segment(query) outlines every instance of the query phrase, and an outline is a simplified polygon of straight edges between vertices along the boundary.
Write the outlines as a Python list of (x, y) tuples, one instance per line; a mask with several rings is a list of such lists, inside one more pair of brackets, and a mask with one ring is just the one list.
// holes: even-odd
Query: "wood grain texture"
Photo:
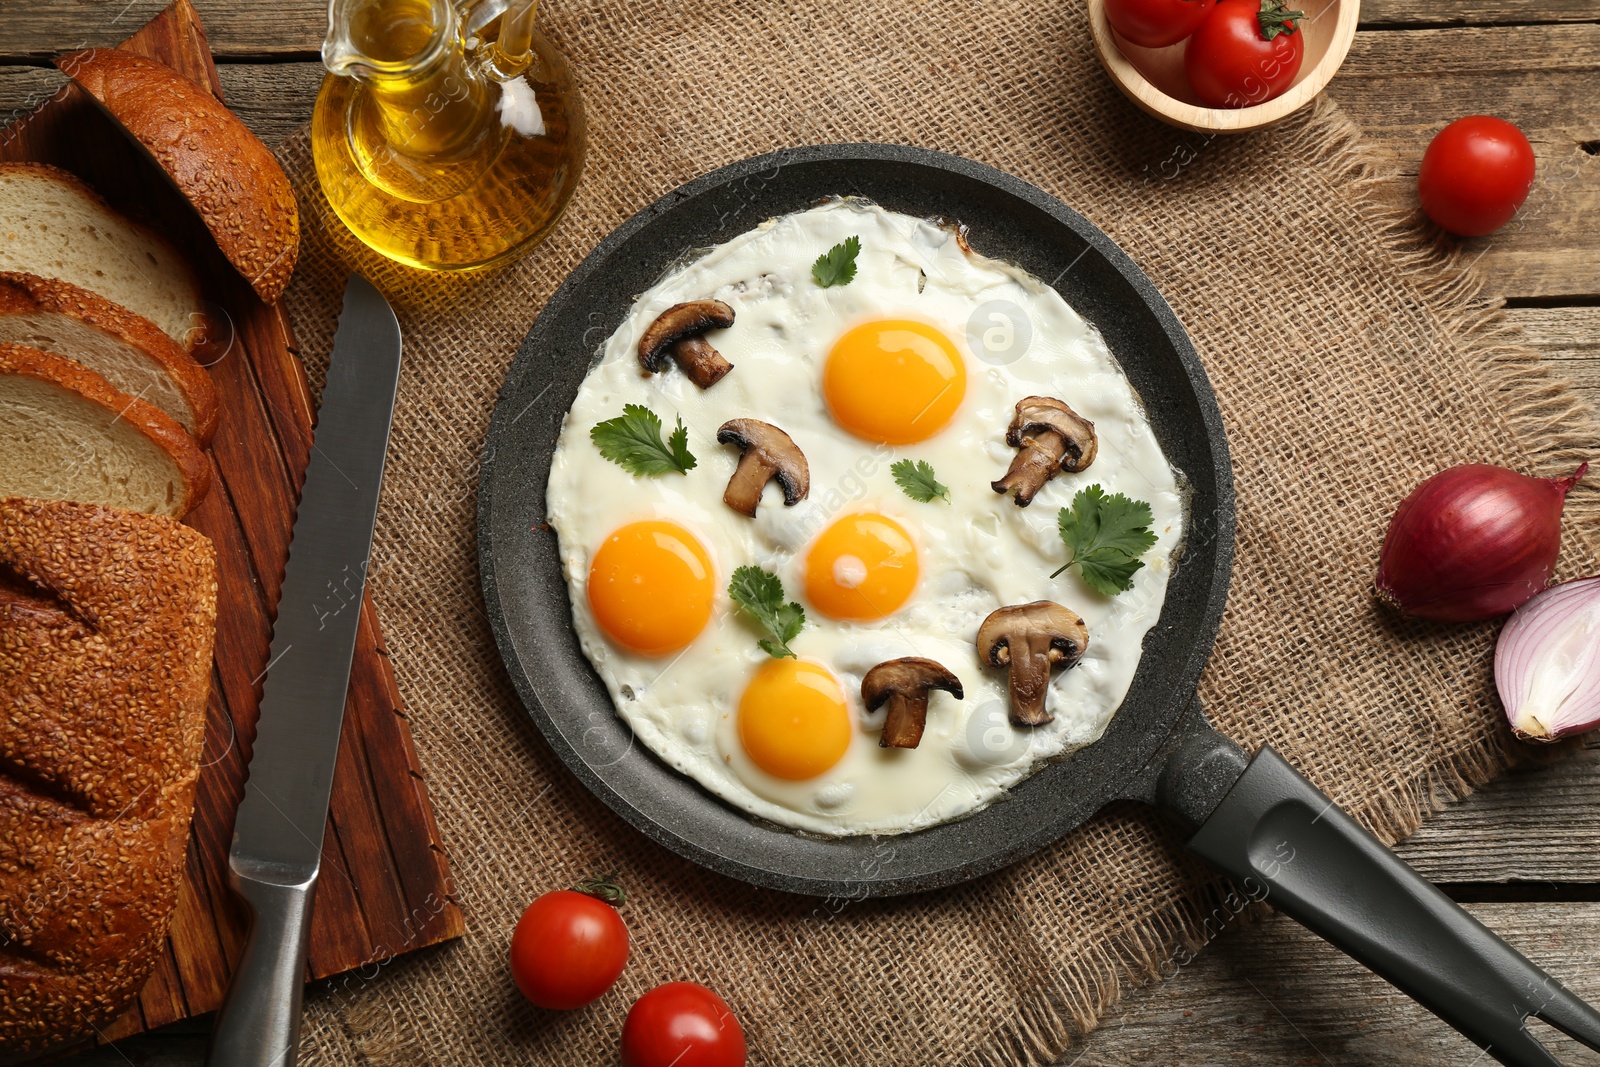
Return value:
[[(53, 0), (48, 4), (29, 0), (0, 0), (0, 26), (4, 26), (4, 43), (0, 45), (0, 54), (17, 59), (47, 60), (54, 55), (81, 48), (116, 45), (165, 8), (165, 0)], [(327, 27), (327, 3), (323, 0), (274, 0), (270, 3), (233, 0), (200, 0), (195, 4), (217, 57), (301, 55), (308, 58), (319, 49)]]
[(1555, 307), (1551, 308), (1514, 308), (1507, 312), (1508, 317), (1522, 329), (1528, 339), (1554, 371), (1568, 378), (1588, 400), (1591, 410), (1600, 412), (1600, 307)]
[(1466, 801), (1438, 812), (1396, 850), (1401, 857), (1429, 879), (1441, 883), (1525, 883), (1600, 884), (1600, 778), (1600, 737), (1571, 756), (1548, 766), (1511, 772)]
[(1361, 29), (1388, 29), (1459, 25), (1492, 26), (1591, 21), (1600, 19), (1600, 0), (1424, 0), (1363, 0)]
[[(308, 459), (314, 406), (282, 307), (264, 305), (220, 256), (197, 217), (145, 155), (81, 91), (69, 86), (0, 136), (0, 158), (49, 161), (80, 174), (123, 210), (156, 224), (191, 255), (210, 288), (206, 295), (227, 323), (205, 356), (225, 414), (211, 447), (216, 486), (188, 520), (216, 545), (219, 568), (219, 620), (206, 746), (182, 893), (164, 959), (134, 1006), (102, 1033), (110, 1040), (211, 1010), (219, 1004), (245, 931), (242, 912), (226, 885), (226, 858), (244, 778), (301, 477)], [(371, 602), (343, 609), (361, 613), (318, 892), (313, 909), (308, 977), (327, 977), (461, 934), (463, 926)], [(127, 47), (172, 65), (216, 94), (221, 89), (200, 28), (185, 0), (133, 37)], [(45, 92), (50, 83), (30, 78), (22, 82), (29, 93)]]
[[(1321, 1065), (1388, 1067), (1399, 1064), (1462, 1067), (1490, 1064), (1467, 1040), (1375, 976), (1291, 921), (1273, 914), (1259, 923), (1237, 922), (1169, 980), (1135, 993), (1064, 1061), (1061, 1067), (1160, 1067)], [(1600, 968), (1595, 968), (1595, 945), (1600, 942), (1600, 909), (1584, 904), (1470, 904), (1467, 910), (1587, 1001), (1600, 1001)], [(1568, 1067), (1596, 1067), (1600, 1056), (1545, 1027), (1539, 1037)]]

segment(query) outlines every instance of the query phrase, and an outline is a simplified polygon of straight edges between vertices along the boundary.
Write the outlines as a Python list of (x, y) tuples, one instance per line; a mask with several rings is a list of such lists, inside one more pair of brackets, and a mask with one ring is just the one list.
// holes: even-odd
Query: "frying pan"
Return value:
[[(1405, 991), (1504, 1064), (1546, 1065), (1559, 1063), (1524, 1029), (1533, 1015), (1600, 1049), (1600, 1016), (1415, 873), (1267, 746), (1251, 756), (1208, 725), (1194, 695), (1224, 608), (1234, 542), (1234, 496), (1227, 446), (1214, 394), (1183, 328), (1149, 280), (1105, 234), (1064, 204), (1019, 179), (958, 157), (899, 145), (847, 144), (790, 149), (724, 167), (676, 190), (638, 213), (599, 244), (551, 298), (523, 343), (502, 387), (482, 461), (479, 500), (479, 554), (485, 599), (499, 648), (517, 692), (553, 750), (591, 791), (645, 835), (709, 869), (765, 887), (820, 896), (855, 898), (930, 890), (990, 873), (1056, 840), (1113, 799), (1135, 799), (1159, 806), (1186, 828), (1188, 848)], [(987, 808), (958, 821), (895, 837), (820, 838), (764, 823), (726, 805), (637, 745), (578, 646), (554, 533), (544, 525), (545, 485), (561, 422), (593, 360), (640, 294), (693, 249), (721, 243), (767, 219), (840, 194), (864, 196), (894, 211), (967, 222), (974, 248), (1046, 279), (1099, 330), (1141, 397), (1162, 448), (1193, 488), (1189, 534), (1130, 690), (1101, 740), (1041, 769)]]

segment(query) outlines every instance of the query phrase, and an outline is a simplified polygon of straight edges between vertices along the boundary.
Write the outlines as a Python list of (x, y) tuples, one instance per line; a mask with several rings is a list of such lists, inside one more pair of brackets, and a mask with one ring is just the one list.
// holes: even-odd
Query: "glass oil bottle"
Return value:
[(331, 0), (329, 33), (321, 52), (328, 71), (312, 113), (312, 150), (318, 179), (333, 211), (366, 245), (399, 262), (431, 270), (472, 270), (499, 265), (531, 249), (558, 220), (579, 179), (584, 159), (586, 129), (582, 102), (564, 58), (533, 28), (533, 0), (512, 0), (510, 9), (493, 0), (460, 9), (450, 0)]

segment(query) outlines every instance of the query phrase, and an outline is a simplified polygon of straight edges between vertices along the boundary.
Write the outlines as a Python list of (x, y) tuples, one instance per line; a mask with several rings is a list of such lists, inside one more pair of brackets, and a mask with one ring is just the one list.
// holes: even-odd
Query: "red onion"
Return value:
[(1426, 619), (1463, 622), (1497, 617), (1512, 611), (1546, 587), (1559, 549), (1560, 519), (1566, 495), (1588, 469), (1586, 462), (1569, 478), (1537, 480), (1500, 467), (1479, 464), (1453, 467), (1426, 480), (1404, 500), (1392, 519), (1383, 546), (1375, 586), (1381, 600), (1405, 614)]
[(1514, 732), (1524, 740), (1547, 742), (1600, 726), (1600, 576), (1567, 582), (1541, 593), (1519, 608), (1503, 629), (1496, 648), (1494, 671), (1497, 688)]

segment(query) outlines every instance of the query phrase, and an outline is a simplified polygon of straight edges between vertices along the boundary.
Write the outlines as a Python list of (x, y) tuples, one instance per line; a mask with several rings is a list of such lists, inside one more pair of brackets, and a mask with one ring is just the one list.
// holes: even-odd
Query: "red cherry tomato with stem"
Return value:
[(674, 982), (660, 985), (641, 996), (628, 1013), (622, 1031), (622, 1067), (744, 1067), (747, 1049), (743, 1031), (728, 1005), (713, 991), (694, 983)]
[(1302, 12), (1285, 10), (1281, 0), (1219, 0), (1213, 12), (1190, 38), (1185, 48), (1184, 65), (1190, 86), (1201, 103), (1211, 108), (1239, 108), (1259, 104), (1278, 96), (1289, 88), (1302, 66), (1304, 51), (1303, 33), (1299, 27)]
[(524, 911), (513, 932), (510, 950), (511, 969), (516, 986), (531, 1003), (546, 1009), (569, 1010), (588, 1005), (610, 989), (623, 970), (629, 955), (628, 931), (617, 910), (624, 898), (622, 890), (607, 878), (586, 881), (573, 890), (554, 891), (540, 896)]
[(1135, 45), (1151, 48), (1159, 48), (1173, 45), (1194, 33), (1212, 11), (1217, 0), (1106, 0), (1105, 11), (1111, 25), (1122, 38)]
[(1513, 124), (1492, 116), (1477, 115), (1455, 120), (1436, 135), (1425, 151), (1418, 177), (1419, 201), (1429, 217), (1443, 229), (1462, 236), (1481, 236), (1497, 230), (1512, 218), (1528, 196), (1536, 174), (1535, 154), (1525, 135)]

